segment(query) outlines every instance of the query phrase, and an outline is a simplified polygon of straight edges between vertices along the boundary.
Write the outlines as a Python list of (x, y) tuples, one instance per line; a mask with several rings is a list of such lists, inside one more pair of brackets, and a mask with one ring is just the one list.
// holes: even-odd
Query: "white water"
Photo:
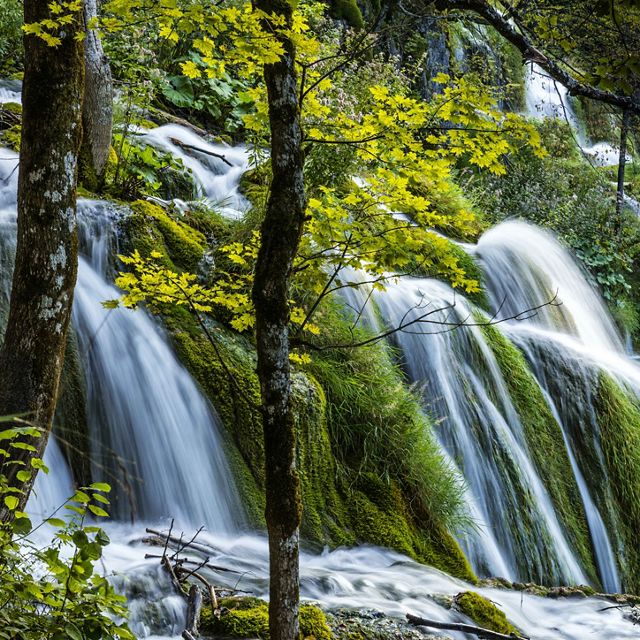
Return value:
[(207, 141), (188, 128), (173, 124), (169, 124), (147, 131), (143, 138), (150, 144), (170, 153), (174, 157), (181, 160), (184, 166), (191, 171), (202, 193), (209, 203), (224, 215), (233, 218), (238, 218), (249, 209), (249, 203), (239, 191), (239, 182), (242, 175), (250, 166), (249, 152), (243, 147), (232, 147), (221, 144), (213, 144)]

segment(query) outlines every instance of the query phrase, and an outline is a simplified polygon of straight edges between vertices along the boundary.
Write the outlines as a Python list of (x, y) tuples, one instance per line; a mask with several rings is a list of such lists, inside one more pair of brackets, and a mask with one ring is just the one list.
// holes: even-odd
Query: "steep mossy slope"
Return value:
[[(371, 348), (342, 353), (331, 352), (293, 373), (293, 395), (296, 406), (299, 464), (304, 507), (302, 533), (305, 540), (333, 546), (366, 542), (391, 547), (457, 576), (471, 580), (476, 579), (459, 547), (446, 529), (459, 503), (459, 486), (437, 452), (430, 433), (430, 425), (416, 397), (407, 389), (386, 348), (381, 343)], [(210, 341), (196, 318), (184, 309), (175, 309), (163, 316), (179, 357), (212, 401), (226, 427), (228, 455), (251, 522), (257, 526), (263, 525), (264, 485), (262, 427), (259, 410), (259, 386), (255, 370), (255, 350), (250, 340), (210, 317), (204, 322)], [(197, 270), (208, 247), (205, 235), (190, 228), (190, 216), (178, 219), (148, 201), (133, 204), (133, 215), (123, 222), (125, 252), (136, 248), (144, 257), (156, 250), (167, 265), (177, 269)], [(348, 330), (349, 321), (335, 309), (317, 321), (331, 327), (332, 337)], [(346, 446), (346, 438), (353, 437), (352, 447)], [(217, 241), (208, 233), (210, 243)]]
[(619, 519), (619, 529), (622, 535), (624, 546), (619, 556), (622, 563), (621, 571), (626, 590), (632, 593), (640, 593), (640, 548), (638, 542), (638, 532), (640, 532), (640, 485), (637, 480), (640, 475), (640, 407), (637, 400), (609, 375), (601, 371), (598, 381), (598, 390), (596, 398), (596, 408), (601, 434), (601, 445)]
[(530, 453), (550, 495), (560, 520), (590, 579), (597, 583), (598, 579), (587, 523), (578, 487), (571, 471), (571, 466), (562, 432), (522, 354), (495, 326), (483, 326), (482, 331), (491, 348), (501, 370), (512, 402), (519, 416)]

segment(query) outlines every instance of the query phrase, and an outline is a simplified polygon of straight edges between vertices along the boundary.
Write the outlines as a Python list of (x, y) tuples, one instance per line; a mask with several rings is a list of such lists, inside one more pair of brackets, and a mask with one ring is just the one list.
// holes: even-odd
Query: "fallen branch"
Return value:
[(143, 542), (154, 544), (159, 541), (164, 544), (167, 540), (167, 544), (171, 543), (180, 547), (180, 551), (187, 547), (199, 553), (209, 556), (218, 552), (215, 548), (196, 543), (192, 540), (186, 544), (183, 539), (171, 535), (171, 532), (168, 534), (152, 529), (146, 527), (145, 531), (158, 537), (158, 541), (154, 541), (153, 539), (143, 539)]
[(423, 626), (432, 628), (463, 632), (475, 635), (486, 640), (530, 640), (522, 636), (517, 635), (513, 633), (508, 635), (500, 633), (484, 628), (462, 623), (455, 623), (443, 622), (421, 618), (408, 613), (406, 616), (410, 624), (417, 626)]
[(156, 115), (160, 119), (188, 128), (196, 133), (200, 136), (206, 138), (210, 135), (207, 131), (195, 125), (184, 119), (157, 108), (150, 108), (149, 110), (152, 115)]
[[(204, 563), (204, 564), (194, 561), (186, 559), (180, 559), (180, 564), (187, 564), (199, 566), (204, 567), (210, 569), (214, 571), (219, 571), (233, 573), (241, 573), (240, 571), (227, 568), (209, 563)], [(145, 559), (162, 559), (164, 556), (157, 554), (145, 554)]]
[(190, 589), (188, 598), (186, 627), (182, 634), (183, 640), (196, 640), (199, 636), (198, 628), (201, 612), (203, 600), (202, 593), (200, 589), (197, 585), (193, 584)]
[(175, 145), (185, 149), (194, 151), (214, 157), (215, 157), (221, 160), (230, 167), (235, 166), (230, 162), (228, 161), (224, 155), (215, 152), (199, 147), (193, 145), (187, 144), (175, 138), (170, 138), (170, 142), (171, 142)]

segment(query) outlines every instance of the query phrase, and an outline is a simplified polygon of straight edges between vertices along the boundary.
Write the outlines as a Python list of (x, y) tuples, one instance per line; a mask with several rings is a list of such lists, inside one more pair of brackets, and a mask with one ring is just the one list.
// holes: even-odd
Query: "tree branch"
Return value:
[(571, 95), (579, 95), (640, 114), (640, 101), (630, 96), (624, 96), (600, 89), (580, 82), (547, 55), (534, 45), (528, 37), (513, 26), (507, 17), (483, 0), (435, 0), (435, 6), (440, 10), (449, 10), (456, 9), (472, 11), (485, 19), (502, 36), (519, 50), (525, 59), (536, 63), (554, 78), (565, 86)]

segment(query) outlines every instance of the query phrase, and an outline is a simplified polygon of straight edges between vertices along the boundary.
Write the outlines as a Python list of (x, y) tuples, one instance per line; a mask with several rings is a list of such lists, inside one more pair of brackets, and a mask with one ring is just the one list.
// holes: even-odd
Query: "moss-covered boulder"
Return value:
[(473, 591), (466, 591), (456, 595), (454, 599), (454, 606), (461, 612), (473, 620), (479, 626), (483, 628), (507, 635), (517, 633), (517, 629), (509, 622), (505, 615), (493, 602)]
[(143, 257), (147, 257), (154, 251), (162, 255), (167, 266), (177, 266), (183, 269), (196, 272), (206, 247), (206, 239), (202, 233), (167, 212), (157, 204), (143, 200), (137, 200), (131, 204), (132, 214), (123, 220), (124, 232), (127, 248), (137, 249)]
[[(200, 630), (204, 636), (208, 636), (228, 638), (241, 638), (269, 640), (269, 622), (268, 603), (257, 598), (249, 597), (240, 598), (226, 598), (219, 601), (221, 612), (219, 617), (214, 616), (209, 608), (203, 610), (200, 625)], [(300, 608), (300, 640), (331, 640), (333, 636), (327, 624), (325, 614), (316, 606), (309, 604), (303, 604)]]

